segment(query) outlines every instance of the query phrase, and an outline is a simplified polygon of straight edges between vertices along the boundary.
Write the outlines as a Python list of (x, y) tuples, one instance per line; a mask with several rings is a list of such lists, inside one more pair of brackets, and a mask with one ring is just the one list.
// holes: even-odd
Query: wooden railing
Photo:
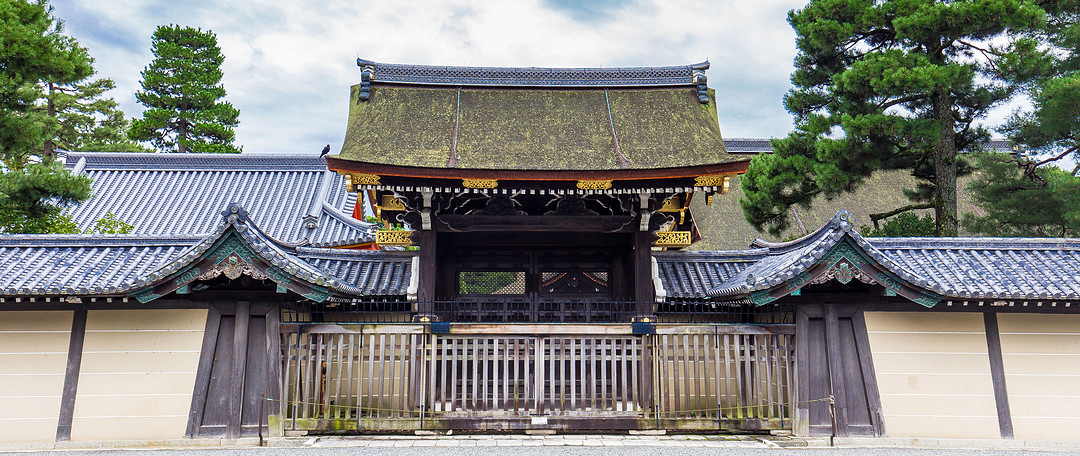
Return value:
[(553, 331), (523, 334), (520, 325), (478, 325), (462, 333), (432, 334), (425, 325), (282, 325), (282, 401), (277, 418), (284, 428), (319, 430), (509, 427), (657, 428), (790, 429), (794, 386), (794, 333), (792, 325), (659, 325), (653, 334), (633, 334), (630, 325), (551, 325)]

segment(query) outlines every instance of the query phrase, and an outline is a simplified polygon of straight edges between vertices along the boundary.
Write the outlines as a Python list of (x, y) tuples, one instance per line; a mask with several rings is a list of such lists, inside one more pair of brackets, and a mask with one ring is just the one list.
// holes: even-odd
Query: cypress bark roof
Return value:
[(655, 68), (608, 69), (477, 68), (400, 66), (361, 61), (366, 67), (362, 83), (351, 88), (349, 121), (345, 141), (337, 158), (357, 162), (428, 168), (527, 170), (598, 170), (671, 168), (732, 162), (746, 160), (727, 154), (718, 124), (715, 94), (704, 86), (704, 65)]

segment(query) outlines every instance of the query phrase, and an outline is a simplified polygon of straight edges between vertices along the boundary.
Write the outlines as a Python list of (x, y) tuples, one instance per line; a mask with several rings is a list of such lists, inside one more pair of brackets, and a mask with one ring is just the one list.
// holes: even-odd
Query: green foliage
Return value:
[(790, 225), (789, 207), (796, 204), (808, 208), (816, 197), (829, 198), (858, 188), (875, 170), (908, 169), (922, 184), (904, 194), (914, 203), (902, 209), (934, 208), (936, 235), (954, 235), (958, 232), (956, 179), (971, 170), (957, 152), (977, 150), (988, 137), (988, 131), (974, 126), (993, 107), (1011, 99), (1018, 85), (1000, 70), (1006, 63), (1021, 60), (1028, 45), (1040, 43), (1039, 33), (1046, 30), (1049, 14), (1037, 3), (1014, 0), (984, 0), (951, 2), (846, 0), (812, 0), (804, 9), (789, 13), (789, 21), (797, 33), (796, 70), (791, 77), (794, 87), (785, 98), (785, 107), (795, 116), (796, 128), (787, 138), (772, 141), (775, 154), (756, 156), (741, 184), (746, 197), (740, 201), (746, 218), (752, 225), (776, 235)]
[(30, 233), (77, 232), (73, 222), (62, 212), (63, 208), (89, 198), (91, 190), (91, 179), (84, 175), (73, 176), (59, 161), (47, 160), (0, 174), (0, 229), (7, 233)]
[(96, 221), (91, 229), (86, 232), (88, 234), (127, 234), (132, 232), (134, 226), (116, 217), (112, 211), (108, 211), (104, 217)]
[[(1022, 145), (1035, 156), (1050, 157), (1036, 162), (1035, 167), (1058, 161), (1071, 155), (1075, 162), (1080, 162), (1080, 1), (1070, 0), (1047, 4), (1050, 14), (1047, 28), (1039, 34), (1032, 37), (1020, 56), (1007, 62), (1002, 71), (1020, 85), (1032, 101), (1030, 110), (1016, 112), (1002, 130), (1016, 143)], [(1072, 175), (1080, 174), (1080, 164), (1072, 169)]]
[(932, 215), (928, 214), (921, 217), (913, 212), (904, 212), (896, 216), (888, 219), (879, 227), (875, 228), (865, 225), (860, 226), (860, 232), (863, 236), (872, 237), (908, 237), (912, 236), (921, 237), (926, 237), (935, 236), (936, 230), (936, 225)]
[(39, 159), (33, 158), (48, 138), (52, 138), (58, 127), (57, 120), (37, 103), (44, 97), (42, 88), (49, 84), (73, 84), (90, 76), (93, 72), (87, 51), (71, 38), (62, 34), (62, 24), (52, 16), (52, 8), (44, 1), (0, 0), (0, 231), (11, 233), (76, 232), (74, 223), (62, 213), (62, 207), (87, 199), (90, 195), (90, 179), (85, 176), (74, 176), (47, 154)]
[(45, 155), (51, 154), (53, 145), (66, 150), (77, 151), (146, 152), (150, 150), (127, 138), (128, 121), (114, 99), (102, 97), (106, 92), (115, 88), (114, 80), (106, 78), (89, 81), (82, 81), (71, 84), (48, 84), (48, 91), (46, 101), (48, 112), (57, 119), (59, 127), (52, 140), (46, 142)]
[(62, 24), (51, 15), (52, 9), (45, 1), (0, 0), (0, 155), (6, 168), (12, 170), (21, 169), (29, 163), (31, 156), (57, 128), (57, 122), (35, 103), (43, 97), (42, 87), (49, 82), (65, 84), (81, 81), (93, 73), (88, 52), (72, 39), (62, 34)]
[(987, 154), (978, 158), (981, 177), (972, 182), (968, 188), (975, 203), (984, 211), (984, 215), (966, 214), (963, 222), (966, 229), (974, 233), (991, 236), (1080, 237), (1080, 178), (1055, 167), (1035, 167), (1033, 162), (1003, 154)]
[(212, 31), (170, 25), (158, 27), (153, 36), (152, 49), (155, 58), (142, 72), (142, 91), (136, 93), (136, 99), (147, 108), (142, 118), (133, 120), (128, 136), (135, 141), (148, 141), (162, 151), (177, 152), (239, 153), (240, 149), (233, 146), (234, 127), (238, 125), (239, 111), (229, 103), (221, 100), (227, 94), (221, 83), (222, 73), (220, 68), (224, 58)]

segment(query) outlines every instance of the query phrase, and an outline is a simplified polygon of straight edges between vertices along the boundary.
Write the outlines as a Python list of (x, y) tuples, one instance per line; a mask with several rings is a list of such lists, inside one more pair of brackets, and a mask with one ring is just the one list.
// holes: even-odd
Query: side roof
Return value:
[(202, 236), (96, 235), (0, 235), (0, 296), (52, 296), (61, 297), (100, 296), (131, 296), (145, 302), (182, 287), (195, 279), (230, 273), (228, 257), (234, 256), (240, 260), (230, 271), (273, 281), (302, 295), (325, 299), (332, 294), (345, 297), (406, 295), (414, 255), (406, 252), (361, 251), (290, 246), (269, 238), (238, 204), (230, 204), (225, 212), (213, 211), (215, 224), (211, 232)]
[(387, 64), (360, 59), (361, 81), (351, 90), (349, 124), (340, 154), (330, 158), (344, 161), (403, 167), (496, 170), (585, 170), (656, 169), (719, 164), (744, 160), (727, 154), (719, 129), (714, 93), (706, 87), (707, 62), (684, 66), (628, 68), (515, 68), (458, 67)]
[(762, 303), (784, 296), (806, 285), (834, 279), (845, 283), (853, 279), (880, 284), (923, 305), (932, 306), (943, 299), (983, 299), (1080, 300), (1080, 239), (1000, 238), (863, 238), (855, 228), (855, 221), (847, 211), (840, 211), (820, 229), (800, 239), (782, 244), (757, 240), (752, 250), (717, 252), (696, 252), (684, 256), (674, 252), (655, 255), (660, 266), (658, 271), (670, 297), (740, 300)]
[(238, 202), (250, 210), (256, 222), (270, 236), (285, 243), (323, 247), (349, 246), (373, 241), (372, 225), (353, 219), (357, 195), (346, 191), (343, 177), (328, 170), (324, 158), (310, 155), (122, 153), (66, 152), (66, 164), (72, 171), (86, 173), (93, 181), (91, 199), (67, 210), (79, 227), (85, 231), (110, 211), (119, 219), (134, 226), (132, 234), (153, 235), (203, 235), (213, 231), (219, 220), (212, 208), (220, 208), (231, 202)]

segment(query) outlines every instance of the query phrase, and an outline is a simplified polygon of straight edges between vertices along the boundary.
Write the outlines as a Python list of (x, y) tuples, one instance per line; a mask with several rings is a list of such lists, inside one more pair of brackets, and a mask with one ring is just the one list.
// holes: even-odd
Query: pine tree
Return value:
[(967, 0), (940, 2), (921, 0), (812, 0), (804, 9), (789, 13), (789, 20), (797, 34), (796, 70), (791, 77), (794, 87), (785, 98), (786, 108), (795, 115), (796, 129), (786, 138), (773, 141), (774, 153), (755, 157), (741, 183), (746, 196), (741, 202), (745, 216), (753, 225), (777, 233), (789, 225), (788, 207), (797, 204), (808, 207), (816, 196), (829, 197), (856, 189), (876, 170), (907, 169), (922, 182), (916, 189), (906, 192), (913, 204), (877, 215), (882, 217), (921, 208), (933, 208), (937, 236), (958, 234), (956, 179), (969, 169), (959, 152), (976, 151), (988, 138), (988, 131), (976, 126), (989, 110), (1014, 96), (1018, 86), (1003, 71), (1007, 63), (1022, 57), (1024, 48), (1038, 42), (1037, 34), (1046, 29), (1048, 15), (1039, 2), (1016, 0)]
[(174, 25), (159, 26), (153, 35), (152, 50), (155, 58), (142, 72), (142, 91), (136, 93), (136, 99), (148, 108), (143, 114), (143, 118), (134, 120), (129, 131), (129, 138), (139, 141), (149, 141), (161, 151), (194, 152), (237, 153), (241, 150), (233, 146), (234, 127), (238, 125), (238, 110), (222, 99), (226, 95), (224, 87), (220, 84), (222, 76), (221, 65), (224, 59), (214, 34), (209, 31)]
[(85, 200), (90, 197), (90, 179), (85, 176), (74, 176), (48, 154), (35, 157), (47, 138), (53, 137), (58, 122), (37, 104), (44, 95), (42, 88), (48, 83), (70, 84), (83, 80), (93, 73), (90, 56), (76, 41), (62, 34), (62, 24), (52, 16), (52, 9), (46, 1), (0, 0), (0, 115), (0, 231), (11, 233), (72, 231), (74, 227), (69, 218), (63, 216), (61, 206)]
[(974, 199), (984, 211), (982, 215), (966, 214), (963, 226), (971, 232), (993, 236), (1080, 236), (1080, 164), (1065, 165), (1064, 159), (1071, 156), (1074, 162), (1080, 162), (1080, 1), (1072, 0), (1044, 4), (1049, 14), (1048, 26), (1032, 34), (1011, 58), (1003, 62), (1002, 72), (1033, 100), (1028, 109), (1016, 112), (1001, 130), (1017, 144), (1017, 153), (1010, 155), (1001, 154), (982, 156), (979, 160), (979, 173), (968, 188)]
[(59, 128), (53, 138), (45, 142), (44, 155), (52, 155), (55, 147), (73, 151), (148, 152), (149, 150), (128, 138), (127, 133), (129, 123), (114, 99), (102, 97), (106, 92), (115, 88), (115, 82), (107, 77), (87, 82), (83, 81), (72, 84), (64, 84), (48, 83), (44, 102), (49, 115), (57, 119)]

